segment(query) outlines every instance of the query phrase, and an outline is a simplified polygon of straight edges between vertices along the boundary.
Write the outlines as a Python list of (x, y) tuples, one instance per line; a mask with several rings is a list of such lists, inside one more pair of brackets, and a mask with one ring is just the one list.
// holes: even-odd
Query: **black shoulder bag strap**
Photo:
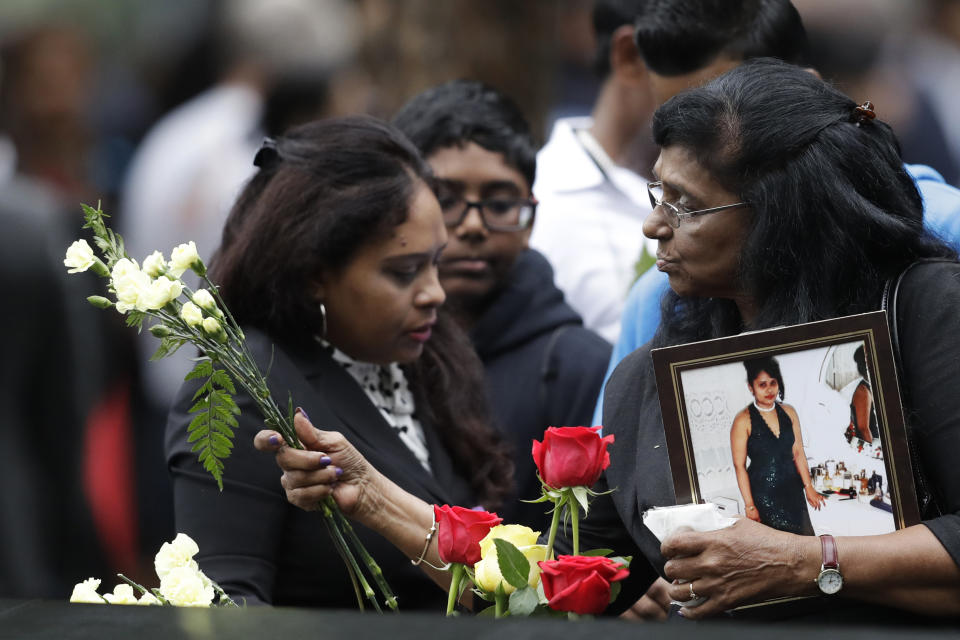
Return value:
[(901, 284), (907, 274), (917, 265), (932, 262), (953, 262), (946, 259), (924, 259), (911, 263), (895, 278), (888, 279), (884, 285), (881, 308), (886, 312), (890, 331), (893, 354), (898, 377), (901, 399), (903, 403), (909, 453), (915, 480), (921, 518), (926, 519), (938, 516), (941, 512), (927, 482), (920, 463), (915, 440), (911, 432), (910, 422), (911, 418), (910, 402), (899, 340), (898, 315), (898, 296)]

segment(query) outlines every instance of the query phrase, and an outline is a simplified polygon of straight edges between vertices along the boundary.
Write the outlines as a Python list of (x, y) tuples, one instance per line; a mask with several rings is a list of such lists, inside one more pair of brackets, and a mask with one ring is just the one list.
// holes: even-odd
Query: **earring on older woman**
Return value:
[(321, 319), (321, 330), (320, 335), (321, 339), (326, 339), (327, 331), (327, 315), (324, 303), (319, 301), (319, 307)]

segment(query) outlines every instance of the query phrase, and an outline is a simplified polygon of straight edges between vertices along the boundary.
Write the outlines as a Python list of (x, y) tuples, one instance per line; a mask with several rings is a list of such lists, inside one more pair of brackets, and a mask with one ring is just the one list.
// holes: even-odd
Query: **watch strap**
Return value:
[(823, 569), (838, 569), (839, 565), (838, 550), (835, 538), (831, 535), (827, 534), (819, 535), (822, 549), (822, 565)]

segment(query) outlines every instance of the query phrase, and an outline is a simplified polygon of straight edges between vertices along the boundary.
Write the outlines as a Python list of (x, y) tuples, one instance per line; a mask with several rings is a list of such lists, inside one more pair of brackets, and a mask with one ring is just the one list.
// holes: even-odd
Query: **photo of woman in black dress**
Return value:
[(798, 414), (792, 406), (783, 403), (784, 386), (779, 364), (774, 357), (763, 357), (745, 361), (748, 388), (755, 399), (735, 416), (731, 429), (731, 449), (738, 484), (745, 506), (745, 515), (749, 518), (780, 530), (803, 535), (814, 535), (806, 503), (819, 510), (826, 499), (813, 488), (804, 451)]

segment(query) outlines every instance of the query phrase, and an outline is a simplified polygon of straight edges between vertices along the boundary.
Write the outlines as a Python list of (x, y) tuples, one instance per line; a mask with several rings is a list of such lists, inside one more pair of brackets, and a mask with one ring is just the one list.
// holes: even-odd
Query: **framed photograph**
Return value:
[(677, 503), (710, 502), (717, 504), (725, 514), (741, 514), (779, 529), (805, 535), (867, 535), (887, 533), (920, 522), (895, 366), (885, 312), (876, 312), (652, 350)]

